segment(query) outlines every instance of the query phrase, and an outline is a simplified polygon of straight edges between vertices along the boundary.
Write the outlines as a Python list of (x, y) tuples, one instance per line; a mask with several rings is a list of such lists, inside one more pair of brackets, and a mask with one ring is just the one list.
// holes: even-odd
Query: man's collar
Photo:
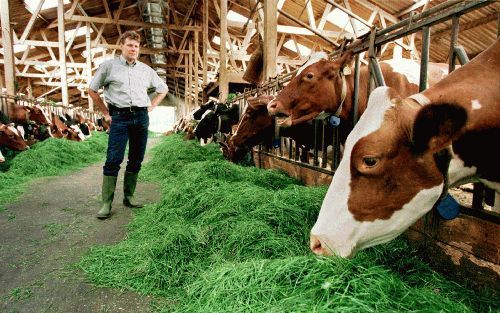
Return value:
[(121, 55), (120, 54), (119, 60), (120, 58), (120, 62), (124, 65), (130, 65), (135, 66), (137, 64), (137, 60), (133, 62), (135, 63), (131, 64), (128, 64), (128, 63), (125, 58)]

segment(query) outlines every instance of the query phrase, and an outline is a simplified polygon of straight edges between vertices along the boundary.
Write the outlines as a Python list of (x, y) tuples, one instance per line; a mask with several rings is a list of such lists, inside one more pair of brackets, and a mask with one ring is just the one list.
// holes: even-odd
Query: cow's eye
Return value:
[(312, 72), (310, 72), (306, 74), (306, 78), (310, 80), (311, 79), (315, 76), (314, 75)]
[(368, 167), (374, 167), (378, 162), (378, 158), (374, 157), (364, 157), (363, 160), (363, 164)]

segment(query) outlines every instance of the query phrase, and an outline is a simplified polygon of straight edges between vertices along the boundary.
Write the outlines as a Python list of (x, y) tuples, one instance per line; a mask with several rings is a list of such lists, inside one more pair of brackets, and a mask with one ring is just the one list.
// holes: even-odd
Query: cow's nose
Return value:
[(330, 254), (328, 249), (325, 249), (325, 248), (318, 236), (312, 235), (310, 237), (310, 247), (313, 253), (314, 253), (317, 255), (328, 255)]

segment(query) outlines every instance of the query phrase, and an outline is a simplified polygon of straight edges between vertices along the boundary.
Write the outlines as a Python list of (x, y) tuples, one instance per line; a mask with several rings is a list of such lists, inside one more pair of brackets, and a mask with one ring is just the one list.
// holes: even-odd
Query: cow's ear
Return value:
[(449, 146), (462, 132), (467, 120), (467, 113), (465, 109), (457, 105), (444, 103), (446, 104), (429, 104), (420, 109), (413, 124), (412, 138), (414, 151), (418, 153), (428, 152), (435, 153)]

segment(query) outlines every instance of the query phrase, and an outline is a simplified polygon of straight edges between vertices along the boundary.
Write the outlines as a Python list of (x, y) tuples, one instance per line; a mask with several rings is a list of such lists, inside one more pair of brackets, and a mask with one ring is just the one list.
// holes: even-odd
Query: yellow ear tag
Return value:
[(343, 69), (343, 74), (346, 75), (346, 76), (351, 74), (352, 72), (351, 73), (351, 68), (348, 66), (344, 66)]

